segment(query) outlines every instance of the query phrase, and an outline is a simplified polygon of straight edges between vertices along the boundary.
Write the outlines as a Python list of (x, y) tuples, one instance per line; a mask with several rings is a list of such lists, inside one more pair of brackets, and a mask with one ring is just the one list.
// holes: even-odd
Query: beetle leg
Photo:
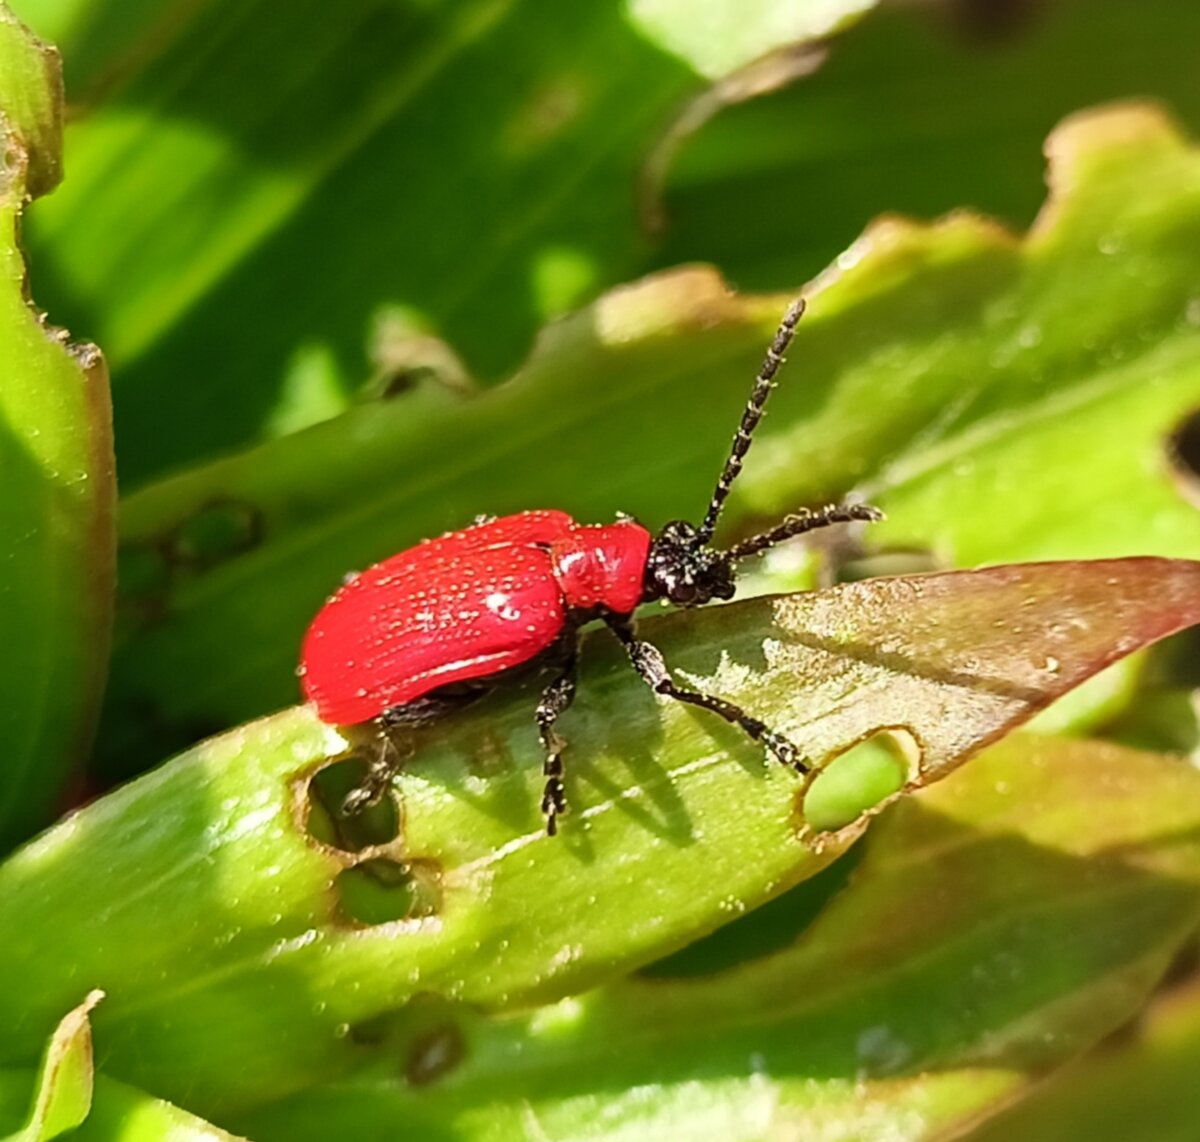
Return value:
[(710, 711), (732, 724), (739, 726), (749, 737), (764, 744), (780, 762), (802, 775), (808, 773), (810, 768), (797, 747), (783, 735), (771, 729), (735, 704), (714, 696), (678, 686), (671, 677), (662, 654), (654, 644), (638, 639), (630, 622), (610, 622), (609, 626), (625, 646), (634, 667), (640, 676), (655, 692)]
[(385, 727), (381, 725), (378, 730), (377, 739), (378, 748), (369, 762), (362, 783), (348, 793), (343, 800), (341, 809), (343, 816), (355, 816), (378, 803), (385, 794), (392, 779), (399, 770), (403, 761), (411, 751), (411, 747), (403, 756)]
[[(342, 815), (353, 816), (378, 803), (387, 791), (392, 780), (413, 752), (412, 732), (434, 723), (478, 697), (482, 690), (473, 689), (460, 692), (438, 692), (405, 704), (391, 707), (371, 723), (375, 731), (376, 749), (369, 760), (362, 784), (349, 792), (342, 802)], [(398, 744), (392, 730), (408, 731)]]
[(537, 706), (536, 719), (545, 755), (543, 771), (546, 780), (541, 806), (545, 818), (548, 835), (553, 836), (557, 833), (557, 817), (566, 811), (567, 805), (563, 780), (562, 753), (566, 743), (553, 729), (554, 722), (570, 705), (576, 693), (577, 665), (577, 640), (572, 636), (569, 646), (565, 650), (560, 673), (545, 689)]

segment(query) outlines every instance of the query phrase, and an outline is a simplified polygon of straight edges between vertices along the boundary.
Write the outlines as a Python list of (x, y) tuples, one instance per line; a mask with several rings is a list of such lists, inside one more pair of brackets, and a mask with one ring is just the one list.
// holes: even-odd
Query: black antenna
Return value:
[(735, 560), (758, 553), (777, 544), (805, 533), (835, 524), (858, 521), (865, 522), (878, 522), (884, 518), (883, 511), (866, 504), (839, 504), (813, 510), (806, 509), (788, 516), (772, 529), (735, 545), (726, 553)]
[(773, 387), (772, 383), (794, 334), (795, 328), (805, 309), (805, 301), (800, 298), (792, 302), (784, 316), (771, 344), (753, 386), (752, 392), (733, 440), (731, 450), (697, 534), (697, 544), (706, 545), (712, 538), (720, 513), (731, 487), (741, 470), (744, 458), (750, 447), (753, 434), (762, 418), (764, 407)]

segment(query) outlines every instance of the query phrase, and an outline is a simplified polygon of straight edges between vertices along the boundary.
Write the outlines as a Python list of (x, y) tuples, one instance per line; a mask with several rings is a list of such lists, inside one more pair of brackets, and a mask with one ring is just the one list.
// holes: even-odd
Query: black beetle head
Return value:
[(834, 524), (856, 521), (869, 522), (883, 518), (880, 510), (865, 504), (833, 504), (815, 510), (803, 509), (788, 516), (769, 530), (743, 540), (723, 552), (710, 547), (723, 505), (740, 472), (778, 371), (805, 306), (799, 298), (788, 308), (761, 367), (706, 512), (699, 526), (682, 521), (669, 522), (651, 542), (645, 573), (643, 600), (662, 599), (683, 607), (702, 605), (716, 599), (728, 600), (735, 595), (735, 567), (738, 561), (805, 533)]
[(698, 529), (687, 521), (672, 521), (652, 541), (646, 567), (644, 596), (646, 600), (663, 599), (679, 606), (699, 606), (716, 599), (731, 599), (736, 591), (733, 562), (727, 554), (708, 547)]

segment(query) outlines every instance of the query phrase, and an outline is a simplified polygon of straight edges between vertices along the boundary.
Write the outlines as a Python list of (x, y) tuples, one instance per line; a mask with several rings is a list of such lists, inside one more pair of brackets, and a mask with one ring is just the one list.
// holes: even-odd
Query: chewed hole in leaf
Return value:
[(835, 831), (845, 827), (898, 792), (918, 771), (921, 754), (920, 746), (913, 734), (903, 727), (891, 727), (877, 732), (853, 745), (827, 762), (802, 795), (802, 818), (807, 827), (817, 832)]
[(365, 765), (355, 757), (327, 765), (313, 777), (308, 786), (309, 808), (307, 819), (308, 832), (315, 839), (326, 845), (353, 853), (388, 844), (396, 840), (400, 831), (400, 813), (395, 800), (388, 796), (358, 813), (346, 814), (342, 807), (348, 794), (362, 785), (365, 774)]
[(165, 549), (172, 564), (201, 570), (210, 568), (259, 545), (264, 536), (264, 523), (261, 511), (253, 504), (231, 499), (211, 501), (177, 526), (167, 542)]
[(412, 1086), (424, 1086), (441, 1079), (459, 1064), (465, 1056), (466, 1044), (461, 1030), (454, 1024), (443, 1024), (424, 1031), (411, 1046), (405, 1065), (405, 1076)]
[(1195, 506), (1200, 507), (1200, 409), (1192, 411), (1180, 421), (1167, 439), (1166, 447), (1167, 457), (1175, 484), (1183, 498)]
[(424, 918), (437, 914), (441, 907), (442, 897), (440, 870), (430, 862), (402, 863), (388, 858), (380, 857), (367, 860), (338, 874), (336, 886), (343, 915), (354, 922), (366, 925), (375, 925), (399, 920)]

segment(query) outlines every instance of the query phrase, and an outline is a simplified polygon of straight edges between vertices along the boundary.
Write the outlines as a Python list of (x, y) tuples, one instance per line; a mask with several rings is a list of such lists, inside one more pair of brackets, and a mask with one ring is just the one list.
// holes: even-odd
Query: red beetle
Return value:
[(536, 718), (545, 752), (543, 809), (551, 836), (566, 806), (562, 760), (563, 743), (552, 727), (574, 698), (580, 627), (601, 619), (624, 645), (637, 672), (658, 693), (708, 709), (763, 743), (781, 762), (804, 774), (808, 769), (794, 744), (730, 702), (676, 685), (658, 649), (636, 636), (632, 615), (639, 604), (657, 599), (688, 607), (734, 596), (736, 562), (798, 535), (836, 523), (881, 519), (879, 510), (863, 504), (836, 505), (790, 515), (773, 528), (722, 551), (709, 546), (721, 509), (739, 471), (804, 304), (791, 305), (768, 351), (702, 524), (671, 521), (655, 537), (634, 519), (622, 515), (611, 525), (582, 525), (560, 510), (529, 511), (497, 519), (479, 519), (474, 526), (420, 543), (349, 579), (318, 612), (305, 637), (299, 671), (305, 694), (323, 721), (340, 726), (373, 725), (380, 745), (364, 785), (349, 796), (343, 809), (354, 813), (380, 798), (400, 764), (390, 731), (426, 724), (534, 664), (557, 671), (537, 705)]

